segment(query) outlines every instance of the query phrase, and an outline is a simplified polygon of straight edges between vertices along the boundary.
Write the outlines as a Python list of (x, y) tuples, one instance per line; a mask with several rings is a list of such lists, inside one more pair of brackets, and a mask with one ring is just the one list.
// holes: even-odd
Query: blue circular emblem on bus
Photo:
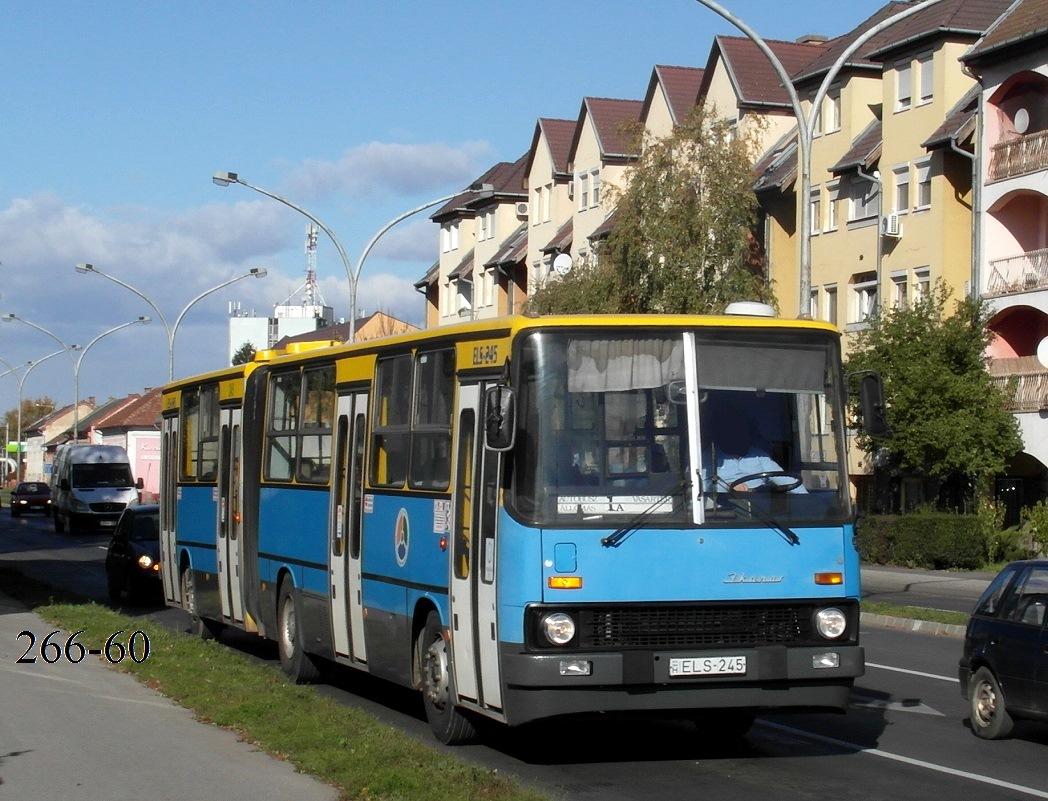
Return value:
[(407, 560), (409, 548), (409, 524), (406, 509), (399, 509), (394, 535), (394, 546), (395, 556), (398, 566), (404, 567)]

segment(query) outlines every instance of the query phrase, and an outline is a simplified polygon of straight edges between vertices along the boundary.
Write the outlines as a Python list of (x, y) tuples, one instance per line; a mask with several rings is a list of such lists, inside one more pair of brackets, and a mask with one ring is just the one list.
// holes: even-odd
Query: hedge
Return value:
[(858, 550), (863, 561), (869, 563), (929, 569), (978, 569), (986, 564), (988, 555), (984, 521), (975, 515), (967, 515), (931, 512), (921, 512), (899, 516), (869, 516), (859, 521), (856, 533)]

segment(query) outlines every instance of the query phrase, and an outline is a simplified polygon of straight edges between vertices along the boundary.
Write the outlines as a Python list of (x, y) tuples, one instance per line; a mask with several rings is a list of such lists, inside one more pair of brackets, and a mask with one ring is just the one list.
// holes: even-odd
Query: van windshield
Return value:
[(119, 487), (128, 487), (134, 485), (129, 465), (112, 463), (72, 465), (72, 484), (77, 487), (84, 488)]

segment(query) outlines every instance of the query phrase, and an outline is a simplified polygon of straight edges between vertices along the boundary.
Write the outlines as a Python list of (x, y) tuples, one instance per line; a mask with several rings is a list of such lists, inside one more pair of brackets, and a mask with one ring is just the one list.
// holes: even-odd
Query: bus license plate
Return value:
[(669, 677), (679, 677), (746, 674), (746, 656), (716, 656), (714, 657), (695, 657), (671, 658), (669, 665)]

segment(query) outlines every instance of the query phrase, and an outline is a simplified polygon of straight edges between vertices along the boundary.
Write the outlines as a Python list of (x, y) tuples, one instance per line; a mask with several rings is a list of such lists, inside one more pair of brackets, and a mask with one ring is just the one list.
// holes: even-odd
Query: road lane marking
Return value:
[(884, 670), (912, 675), (954, 683), (959, 682), (956, 676), (951, 677), (896, 667), (867, 662), (865, 666)]
[(772, 722), (761, 719), (758, 724), (792, 735), (797, 735), (838, 747), (902, 763), (936, 772), (958, 777), (993, 786), (1014, 791), (1035, 798), (1048, 799), (1048, 791), (1041, 790), (1017, 784), (908, 757), (874, 748), (868, 748), (860, 745)]
[(918, 701), (893, 701), (864, 695), (853, 691), (850, 706), (860, 708), (870, 708), (885, 711), (896, 711), (931, 715), (944, 717), (945, 714)]

